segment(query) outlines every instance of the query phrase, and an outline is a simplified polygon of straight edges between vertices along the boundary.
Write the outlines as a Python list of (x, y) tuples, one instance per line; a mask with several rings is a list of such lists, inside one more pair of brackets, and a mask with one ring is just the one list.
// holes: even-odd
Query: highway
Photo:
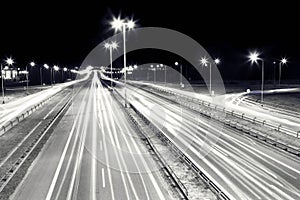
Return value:
[[(127, 90), (128, 101), (162, 131), (168, 137), (189, 156), (208, 177), (215, 182), (230, 199), (257, 200), (261, 199), (264, 200), (270, 199), (295, 200), (300, 199), (300, 163), (299, 159), (254, 140), (246, 136), (243, 136), (235, 130), (224, 126), (206, 118), (202, 117), (197, 113), (186, 109), (178, 104), (170, 102), (163, 98), (143, 90), (140, 85), (134, 87), (129, 85)], [(118, 89), (121, 94), (125, 94), (123, 89)]]
[(26, 176), (20, 184), (11, 198), (15, 200), (50, 200), (89, 199), (93, 200), (100, 199), (172, 199), (168, 186), (162, 177), (160, 169), (125, 116), (123, 108), (112, 97), (107, 88), (104, 88), (98, 77), (97, 71), (92, 76), (87, 82), (74, 99), (71, 106), (57, 126), (43, 149), (30, 168)]
[(54, 85), (54, 86), (36, 93), (27, 96), (23, 98), (20, 98), (6, 104), (0, 105), (0, 127), (1, 127), (6, 124), (13, 119), (25, 112), (32, 107), (45, 100), (49, 98), (66, 88), (82, 81), (86, 80), (88, 76), (87, 76), (83, 78), (75, 81)]

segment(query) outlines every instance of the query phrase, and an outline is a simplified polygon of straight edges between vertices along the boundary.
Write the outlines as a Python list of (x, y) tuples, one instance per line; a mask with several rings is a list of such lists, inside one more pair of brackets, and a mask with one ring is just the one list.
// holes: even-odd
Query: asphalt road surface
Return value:
[[(231, 199), (242, 200), (275, 200), (295, 200), (300, 199), (300, 159), (293, 157), (287, 153), (283, 152), (242, 135), (235, 130), (224, 126), (209, 119), (200, 116), (200, 115), (185, 108), (176, 103), (171, 103), (165, 99), (138, 88), (129, 85), (127, 91), (128, 101), (133, 105), (154, 124), (162, 130), (167, 137), (168, 137), (190, 157), (205, 174), (224, 191)], [(121, 88), (119, 92), (125, 94)]]
[(126, 118), (123, 109), (111, 96), (110, 91), (103, 87), (96, 72), (74, 99), (72, 105), (60, 122), (49, 139), (42, 151), (32, 165), (26, 176), (10, 199), (23, 200), (56, 200), (61, 199), (65, 200), (74, 199), (82, 200), (111, 199), (115, 200), (126, 199), (171, 199), (168, 189), (168, 186), (162, 177), (159, 168)]

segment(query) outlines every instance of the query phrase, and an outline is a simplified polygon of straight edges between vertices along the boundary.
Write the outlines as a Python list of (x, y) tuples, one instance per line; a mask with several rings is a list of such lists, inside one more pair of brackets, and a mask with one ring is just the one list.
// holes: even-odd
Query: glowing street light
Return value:
[(110, 80), (111, 84), (111, 89), (112, 87), (112, 50), (117, 49), (118, 45), (115, 41), (110, 42), (112, 43), (105, 43), (104, 46), (106, 49), (109, 49), (110, 55), (110, 74), (111, 82)]
[(262, 73), (261, 88), (261, 103), (263, 103), (264, 97), (264, 60), (260, 58), (259, 57), (260, 54), (256, 51), (252, 52), (251, 51), (248, 57), (250, 62), (251, 60), (251, 64), (255, 63), (257, 64), (259, 60), (263, 63), (261, 65), (262, 69)]
[[(59, 71), (59, 67), (56, 65), (53, 66), (54, 72), (53, 69), (51, 73), (52, 75), (53, 76), (54, 76), (53, 80), (55, 85), (56, 81), (55, 72)], [(52, 68), (51, 67), (51, 69), (52, 69)]]
[(127, 84), (127, 80), (126, 73), (127, 75), (126, 64), (126, 29), (130, 30), (134, 29), (135, 25), (135, 21), (131, 20), (133, 19), (127, 20), (129, 19), (123, 20), (125, 19), (120, 19), (120, 17), (116, 18), (114, 16), (112, 23), (111, 21), (111, 26), (116, 32), (120, 30), (120, 32), (121, 30), (123, 35), (123, 39), (124, 61), (124, 66), (125, 74), (124, 72), (125, 89), (124, 93), (125, 97), (125, 107), (127, 107), (127, 94), (126, 90)]
[(209, 95), (212, 95), (211, 82), (211, 62), (209, 62), (207, 57), (202, 57), (200, 60), (201, 65), (207, 67), (208, 63), (209, 65)]
[[(5, 93), (4, 89), (5, 91), (4, 84), (4, 78), (3, 69), (3, 65), (1, 62), (1, 76), (2, 92), (2, 104), (5, 104)], [(11, 58), (7, 58), (5, 61), (5, 63), (9, 66), (14, 64), (14, 60)]]
[[(28, 65), (26, 65), (26, 95), (30, 94), (28, 92), (29, 77), (29, 71), (31, 70), (28, 70)], [(32, 67), (36, 66), (35, 65), (35, 61), (34, 63), (33, 61), (28, 64)]]
[(217, 57), (214, 61), (216, 65), (217, 63), (217, 65), (221, 63), (221, 60), (218, 58)]
[(281, 78), (281, 69), (282, 65), (286, 64), (288, 62), (286, 58), (282, 58), (279, 63), (279, 86), (280, 88)]
[[(180, 65), (180, 86), (183, 87), (182, 76), (182, 65)], [(177, 66), (180, 64), (177, 62), (174, 63), (176, 67)]]

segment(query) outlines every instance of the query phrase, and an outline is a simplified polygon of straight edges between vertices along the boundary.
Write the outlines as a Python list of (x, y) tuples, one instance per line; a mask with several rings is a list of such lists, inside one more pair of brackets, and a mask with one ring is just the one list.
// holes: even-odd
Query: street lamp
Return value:
[(104, 46), (107, 50), (108, 48), (110, 52), (110, 65), (111, 79), (111, 89), (112, 87), (112, 51), (113, 49), (117, 49), (118, 46), (116, 42), (112, 42), (110, 43), (105, 43)]
[[(183, 86), (182, 81), (182, 65), (180, 65), (180, 86), (182, 87)], [(176, 67), (177, 66), (180, 64), (177, 62), (174, 63)]]
[(209, 95), (212, 95), (211, 84), (211, 62), (208, 61), (208, 58), (204, 57), (202, 57), (200, 61), (202, 66), (205, 66), (206, 67), (208, 63), (209, 65)]
[(56, 82), (55, 72), (59, 71), (59, 67), (56, 65), (53, 66), (54, 72), (53, 71), (54, 75), (54, 85)]
[[(26, 65), (26, 95), (28, 95), (28, 90), (29, 78), (29, 74), (28, 65)], [(34, 68), (35, 64), (34, 62), (30, 62), (29, 64), (32, 68), (33, 66)]]
[(135, 27), (135, 23), (132, 19), (130, 20), (126, 20), (120, 19), (120, 17), (116, 18), (115, 17), (111, 23), (112, 28), (116, 30), (114, 31), (122, 31), (123, 37), (123, 42), (124, 60), (124, 72), (125, 90), (125, 107), (127, 107), (127, 103), (126, 84), (127, 80), (126, 76), (127, 72), (126, 67), (126, 29), (131, 30)]
[(48, 70), (50, 68), (50, 83), (52, 87), (52, 68), (49, 67), (50, 66), (46, 64), (42, 65), (44, 66), (44, 68)]
[(280, 88), (281, 78), (281, 69), (282, 65), (286, 64), (288, 62), (286, 58), (282, 58), (279, 63), (279, 86)]
[(250, 52), (249, 56), (248, 57), (250, 62), (251, 60), (251, 64), (255, 63), (257, 64), (259, 60), (263, 63), (261, 65), (262, 69), (262, 73), (261, 88), (261, 103), (263, 103), (264, 97), (264, 60), (260, 58), (259, 57), (259, 53), (255, 51), (254, 52)]
[[(64, 67), (62, 72), (62, 76), (63, 82), (65, 78), (64, 73), (65, 73), (69, 70), (65, 67)], [(67, 75), (67, 77), (68, 77), (68, 76)]]
[(221, 60), (218, 58), (217, 57), (214, 61), (216, 65), (217, 63), (217, 65), (221, 63)]
[[(5, 94), (4, 89), (5, 91), (4, 86), (4, 80), (3, 69), (3, 65), (1, 62), (1, 76), (2, 92), (2, 100), (3, 98), (2, 104), (5, 104)], [(14, 60), (11, 58), (7, 58), (5, 61), (5, 63), (9, 66), (14, 64)]]

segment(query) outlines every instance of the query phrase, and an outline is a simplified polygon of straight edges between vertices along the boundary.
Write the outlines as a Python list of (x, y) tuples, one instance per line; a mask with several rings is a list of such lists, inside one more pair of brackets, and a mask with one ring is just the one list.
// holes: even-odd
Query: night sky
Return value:
[[(102, 41), (113, 34), (108, 23), (112, 15), (132, 16), (137, 19), (140, 27), (145, 27), (149, 26), (170, 28), (181, 32), (195, 39), (214, 57), (219, 57), (223, 60), (219, 69), (226, 80), (237, 79), (259, 79), (258, 69), (249, 67), (246, 56), (250, 50), (256, 49), (263, 52), (262, 56), (266, 62), (267, 78), (271, 78), (273, 61), (285, 56), (289, 59), (288, 69), (284, 70), (283, 75), (289, 79), (300, 79), (299, 54), (300, 40), (299, 22), (300, 16), (297, 5), (286, 1), (280, 1), (276, 3), (262, 5), (259, 1), (224, 1), (220, 3), (216, 1), (199, 1), (200, 5), (187, 1), (172, 1), (168, 3), (161, 1), (139, 1), (139, 3), (131, 1), (106, 1), (74, 3), (65, 3), (40, 1), (40, 3), (20, 3), (11, 1), (1, 4), (0, 21), (1, 26), (0, 41), (0, 55), (1, 59), (11, 56), (15, 58), (19, 67), (33, 60), (38, 63), (47, 63), (70, 67), (78, 66), (89, 52)], [(133, 54), (129, 61), (135, 58)]]

